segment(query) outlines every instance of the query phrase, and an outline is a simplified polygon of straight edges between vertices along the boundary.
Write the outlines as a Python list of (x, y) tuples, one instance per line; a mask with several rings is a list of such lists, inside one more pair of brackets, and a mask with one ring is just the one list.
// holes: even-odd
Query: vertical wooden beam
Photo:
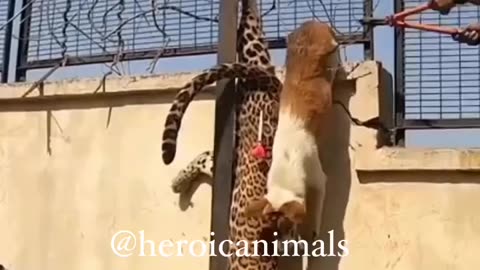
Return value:
[[(227, 257), (223, 256), (219, 253), (219, 244), (223, 241), (229, 239), (229, 217), (231, 197), (233, 186), (233, 172), (234, 151), (235, 141), (234, 137), (235, 123), (235, 80), (224, 80), (217, 83), (217, 95), (215, 107), (214, 164), (214, 171), (213, 175), (214, 179), (212, 195), (211, 222), (211, 230), (215, 235), (211, 236), (211, 240), (215, 240), (215, 256), (210, 256), (209, 267), (210, 270), (226, 270), (228, 264)], [(238, 1), (228, 0), (221, 0), (220, 4), (219, 25), (218, 46), (217, 63), (236, 62), (236, 40), (238, 8)], [(224, 244), (225, 252), (227, 252), (228, 245)]]

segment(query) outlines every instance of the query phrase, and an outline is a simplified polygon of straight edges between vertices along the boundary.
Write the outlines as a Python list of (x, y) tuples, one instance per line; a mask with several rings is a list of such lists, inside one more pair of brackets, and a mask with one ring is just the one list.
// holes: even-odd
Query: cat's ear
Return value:
[(309, 45), (312, 49), (313, 54), (319, 56), (323, 56), (328, 55), (332, 53), (339, 48), (340, 44), (337, 41), (334, 36), (330, 36), (332, 37), (325, 37), (318, 42), (314, 44)]
[(306, 217), (306, 209), (305, 205), (297, 201), (292, 201), (285, 203), (280, 207), (279, 211), (283, 213), (289, 220), (296, 224), (302, 224)]
[(247, 205), (245, 209), (245, 216), (248, 217), (256, 217), (262, 215), (260, 214), (264, 214), (265, 209), (267, 209), (269, 205), (271, 206), (267, 199), (264, 196), (263, 198), (256, 200), (253, 201), (248, 204)]
[(313, 32), (312, 41), (309, 45), (311, 48), (311, 53), (317, 56), (323, 56), (328, 55), (332, 53), (340, 47), (340, 45), (336, 37), (335, 31), (330, 27), (323, 25), (323, 27), (318, 27), (318, 30)]
[(332, 53), (340, 47), (340, 45), (335, 38), (333, 38), (329, 40), (331, 41), (325, 43), (325, 47), (324, 49), (326, 54), (328, 54)]

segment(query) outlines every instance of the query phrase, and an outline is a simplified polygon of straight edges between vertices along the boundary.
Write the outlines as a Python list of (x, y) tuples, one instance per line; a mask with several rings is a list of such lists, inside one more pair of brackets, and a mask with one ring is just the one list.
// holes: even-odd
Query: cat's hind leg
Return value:
[(307, 188), (306, 195), (306, 200), (307, 218), (302, 230), (302, 238), (310, 242), (315, 240), (315, 239), (320, 233), (324, 205), (326, 194), (326, 190), (327, 176), (324, 171), (320, 160), (321, 159), (317, 158), (311, 161), (311, 166), (309, 167)]

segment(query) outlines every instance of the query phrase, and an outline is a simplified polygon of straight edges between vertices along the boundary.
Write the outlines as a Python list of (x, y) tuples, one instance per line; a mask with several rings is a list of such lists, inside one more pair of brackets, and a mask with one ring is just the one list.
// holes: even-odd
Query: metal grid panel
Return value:
[[(68, 56), (83, 58), (88, 62), (88, 58), (97, 57), (97, 63), (103, 61), (98, 55), (116, 55), (122, 44), (124, 53), (138, 53), (132, 59), (140, 59), (151, 58), (161, 46), (167, 45), (166, 55), (183, 55), (216, 52), (217, 42), (219, 0), (172, 0), (168, 1), (108, 0), (36, 0), (32, 6), (28, 53), (28, 68), (52, 66), (61, 58), (64, 51)], [(284, 0), (276, 2), (276, 8), (263, 17), (265, 31), (272, 48), (284, 47), (284, 36), (305, 20), (315, 18), (325, 21), (332, 21), (334, 26), (344, 35), (362, 35), (363, 27), (357, 22), (364, 15), (364, 0), (323, 0), (297, 1)], [(178, 12), (172, 8), (157, 11), (154, 17), (152, 10), (152, 2), (156, 2), (158, 7), (165, 5), (177, 8), (201, 18), (200, 20)], [(271, 8), (273, 1), (260, 1), (261, 12), (265, 13)]]
[[(116, 54), (123, 45), (123, 52), (157, 50), (165, 45), (169, 48), (192, 50), (200, 49), (205, 50), (212, 49), (217, 39), (217, 23), (213, 21), (216, 17), (218, 12), (218, 2), (189, 0), (165, 1), (149, 1), (127, 0), (123, 1), (103, 0), (57, 0), (51, 1), (39, 0), (34, 3), (32, 9), (28, 56), (29, 62), (39, 60), (62, 58), (62, 44), (65, 40), (66, 53), (70, 56), (85, 57), (106, 54)], [(185, 11), (193, 13), (208, 20), (197, 20), (191, 17), (183, 15), (172, 9), (179, 8)], [(152, 2), (157, 3), (157, 7), (167, 5), (173, 8), (159, 10), (154, 15)]]
[[(404, 48), (404, 81), (405, 103), (405, 120), (434, 120), (471, 119), (480, 117), (480, 46), (468, 46), (457, 42), (447, 35), (409, 29), (405, 31)], [(470, 23), (479, 21), (480, 15), (480, 8), (470, 5), (457, 7), (446, 16), (434, 11), (429, 11), (412, 17), (409, 21), (416, 21), (426, 24), (439, 24), (443, 26), (462, 27)], [(420, 0), (405, 0), (405, 9), (414, 7), (426, 1)]]
[[(6, 25), (8, 16), (7, 17), (8, 9), (8, 0), (0, 0), (0, 25), (4, 28), (0, 29), (0, 50), (2, 51), (4, 50), (6, 41), (5, 38)], [(0, 73), (2, 69), (3, 58), (3, 54), (0, 53)]]
[[(283, 1), (281, 0), (276, 2), (276, 9), (263, 17), (263, 26), (268, 40), (283, 40), (285, 36), (305, 21), (314, 18), (323, 21), (331, 23), (341, 35), (362, 35), (364, 28), (358, 21), (364, 17), (364, 12), (365, 0), (327, 0)], [(273, 0), (264, 0), (260, 2), (263, 15), (271, 8)]]

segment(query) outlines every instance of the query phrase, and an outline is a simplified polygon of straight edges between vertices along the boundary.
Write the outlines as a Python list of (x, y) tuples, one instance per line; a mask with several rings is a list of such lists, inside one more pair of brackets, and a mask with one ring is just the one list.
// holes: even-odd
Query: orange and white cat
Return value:
[[(246, 212), (246, 216), (275, 213), (283, 213), (293, 224), (302, 224), (306, 217), (306, 205), (309, 204), (314, 212), (316, 227), (320, 221), (323, 210), (327, 177), (324, 172), (319, 156), (319, 146), (323, 136), (328, 128), (328, 114), (332, 108), (333, 82), (339, 62), (338, 44), (333, 31), (328, 24), (312, 20), (304, 23), (290, 34), (287, 39), (286, 73), (282, 92), (280, 98), (279, 120), (272, 148), (272, 163), (268, 173), (267, 193), (264, 197), (249, 204)], [(307, 189), (313, 189), (315, 194), (313, 203), (306, 203)]]

